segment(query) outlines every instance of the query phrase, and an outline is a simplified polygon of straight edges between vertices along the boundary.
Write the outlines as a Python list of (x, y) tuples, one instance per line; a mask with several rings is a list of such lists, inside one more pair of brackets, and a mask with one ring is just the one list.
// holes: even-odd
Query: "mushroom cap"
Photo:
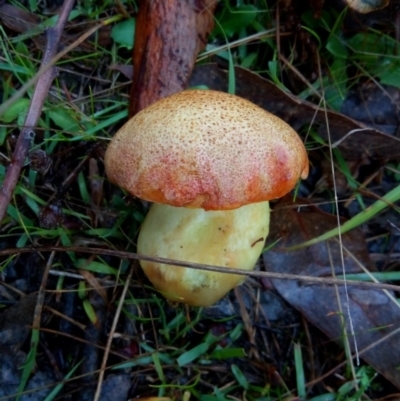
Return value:
[(299, 178), (306, 178), (308, 174), (308, 160), (306, 151), (300, 138), (294, 130), (282, 120), (243, 98), (221, 92), (206, 90), (187, 90), (162, 99), (141, 111), (128, 121), (115, 135), (108, 147), (105, 157), (106, 174), (111, 181), (137, 197), (153, 202), (182, 207), (202, 208), (206, 210), (229, 210), (248, 204), (282, 197), (294, 187)]

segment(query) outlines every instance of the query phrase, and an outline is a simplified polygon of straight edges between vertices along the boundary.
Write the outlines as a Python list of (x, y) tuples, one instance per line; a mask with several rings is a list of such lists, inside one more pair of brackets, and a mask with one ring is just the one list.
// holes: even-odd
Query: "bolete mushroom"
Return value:
[[(162, 99), (141, 111), (126, 123), (115, 135), (108, 147), (105, 157), (106, 174), (110, 180), (135, 196), (154, 203), (142, 225), (138, 240), (138, 252), (142, 254), (198, 263), (252, 270), (263, 248), (269, 229), (269, 200), (281, 197), (292, 189), (300, 177), (304, 179), (308, 174), (308, 159), (303, 143), (295, 131), (285, 122), (245, 99), (221, 92), (204, 90), (187, 90)], [(216, 302), (231, 289), (243, 281), (243, 276), (190, 269), (145, 261), (140, 261), (143, 270), (156, 289), (169, 299), (197, 306), (208, 306)]]

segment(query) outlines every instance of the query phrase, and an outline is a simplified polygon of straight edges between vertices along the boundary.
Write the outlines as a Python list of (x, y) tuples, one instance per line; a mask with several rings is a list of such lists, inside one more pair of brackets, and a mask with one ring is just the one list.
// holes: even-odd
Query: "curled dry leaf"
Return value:
[(108, 67), (111, 70), (117, 71), (119, 72), (129, 80), (132, 80), (133, 76), (133, 65), (115, 64), (112, 65)]
[(0, 19), (6, 27), (18, 33), (23, 33), (30, 29), (35, 28), (42, 20), (36, 15), (17, 7), (10, 4), (5, 3), (0, 5)]
[[(339, 147), (347, 161), (352, 160), (360, 160), (363, 156), (387, 159), (398, 159), (400, 155), (400, 138), (385, 133), (338, 113), (324, 110), (313, 104), (283, 91), (271, 82), (243, 68), (235, 67), (236, 83), (236, 94), (256, 104), (279, 117), (288, 123), (298, 132), (303, 127), (307, 127), (313, 122), (322, 138), (327, 140), (328, 136), (326, 125), (326, 119), (328, 120), (331, 139), (334, 147)], [(216, 64), (197, 65), (194, 70), (190, 82), (190, 86), (205, 85), (214, 90), (226, 91), (228, 84), (228, 74), (226, 70), (222, 69)]]
[(350, 8), (360, 13), (366, 14), (383, 8), (389, 5), (389, 0), (345, 0), (345, 2), (349, 7)]
[[(270, 234), (267, 241), (270, 244), (277, 243), (272, 249), (264, 253), (263, 258), (266, 270), (270, 272), (297, 274), (309, 276), (329, 276), (342, 274), (342, 269), (339, 243), (335, 240), (314, 245), (297, 251), (287, 252), (285, 248), (305, 241), (337, 226), (336, 216), (325, 213), (312, 206), (307, 206), (307, 202), (292, 202), (290, 197), (286, 197), (275, 205), (271, 218)], [(361, 357), (400, 389), (400, 329), (400, 309), (396, 301), (390, 298), (391, 293), (382, 290), (354, 287), (348, 282), (349, 305), (358, 347)], [(349, 337), (349, 345), (354, 348), (354, 341), (350, 334), (348, 317), (345, 305), (347, 301), (344, 287), (310, 284), (305, 282), (272, 280), (274, 286), (284, 299), (297, 309), (311, 322), (335, 341), (343, 341), (343, 325), (341, 319), (342, 312), (346, 323), (346, 332)], [(343, 235), (344, 257), (346, 273), (355, 273), (362, 272), (360, 264), (374, 272), (374, 267), (369, 258), (363, 235), (360, 231), (354, 230)]]
[(89, 163), (89, 178), (90, 190), (93, 203), (98, 207), (99, 207), (103, 200), (103, 184), (104, 180), (100, 176), (98, 164), (97, 160), (94, 158), (90, 158)]
[(60, 226), (63, 222), (64, 218), (64, 214), (62, 210), (61, 203), (60, 201), (54, 201), (48, 204), (40, 210), (39, 219), (39, 223), (41, 228), (48, 229), (52, 229)]
[(37, 171), (43, 175), (47, 173), (52, 164), (52, 160), (45, 151), (41, 150), (42, 149), (38, 149), (30, 152), (29, 151), (28, 157), (29, 163), (32, 170)]
[[(0, 5), (0, 21), (11, 30), (18, 33), (29, 35), (38, 47), (42, 47), (45, 43), (43, 33), (45, 30), (44, 26), (41, 26), (42, 18), (35, 14), (10, 4), (5, 3)], [(109, 26), (104, 26), (97, 31), (96, 38), (94, 35), (76, 47), (81, 50), (93, 51), (93, 46), (90, 42), (90, 40), (96, 41), (97, 44), (101, 46), (109, 46), (111, 42), (110, 32), (112, 28)], [(83, 32), (79, 31), (72, 34), (65, 32), (62, 33), (61, 43), (65, 44), (69, 44), (76, 40)], [(73, 22), (69, 25), (72, 26)]]
[(107, 293), (105, 289), (101, 284), (96, 276), (91, 272), (87, 270), (82, 269), (78, 269), (79, 273), (83, 276), (92, 288), (100, 295), (106, 305), (108, 302), (108, 298)]

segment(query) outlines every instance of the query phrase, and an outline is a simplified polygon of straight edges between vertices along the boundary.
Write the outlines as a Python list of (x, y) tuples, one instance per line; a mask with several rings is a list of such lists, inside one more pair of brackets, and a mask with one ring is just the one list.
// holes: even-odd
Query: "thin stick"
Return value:
[[(39, 81), (40, 77), (57, 63), (61, 59), (67, 54), (78, 46), (82, 43), (97, 31), (101, 28), (115, 22), (119, 21), (122, 17), (120, 15), (116, 15), (105, 20), (94, 26), (84, 33), (77, 39), (54, 56), (49, 64), (41, 66), (41, 67), (36, 74), (17, 90), (15, 92), (12, 96), (0, 105), (0, 116), (32, 87)], [(80, 98), (81, 101), (85, 98)]]
[[(55, 67), (53, 65), (46, 69), (37, 82), (30, 105), (24, 125), (19, 135), (12, 159), (8, 167), (2, 187), (0, 191), (0, 225), (6, 213), (6, 211), (19, 178), (20, 173), (32, 142), (35, 136), (34, 128), (36, 127), (38, 121), (46, 98), (53, 80), (57, 74)], [(46, 67), (52, 63), (52, 60), (56, 54), (59, 42), (66, 23), (75, 1), (73, 0), (65, 0), (59, 15), (58, 21), (55, 27), (47, 29), (46, 34), (47, 42), (41, 65), (41, 69)]]
[(110, 352), (112, 343), (119, 319), (126, 295), (128, 291), (131, 279), (134, 271), (133, 266), (131, 266), (130, 270), (123, 289), (113, 321), (112, 326), (109, 333), (101, 366), (95, 395), (94, 397), (94, 401), (98, 401), (100, 399), (103, 381), (106, 368), (107, 364), (108, 357)]
[[(185, 267), (200, 270), (211, 271), (229, 274), (234, 274), (252, 277), (264, 277), (273, 279), (290, 280), (296, 280), (315, 284), (336, 285), (345, 285), (345, 280), (322, 277), (318, 277), (279, 273), (260, 271), (251, 271), (243, 269), (235, 269), (204, 264), (181, 261), (165, 258), (148, 256), (130, 252), (99, 248), (93, 248), (72, 246), (68, 247), (58, 246), (49, 246), (47, 247), (33, 247), (5, 249), (0, 251), (0, 256), (23, 253), (42, 252), (77, 252), (112, 256), (123, 259), (132, 260), (143, 260), (148, 261), (181, 267)], [(363, 288), (369, 288), (384, 289), (396, 291), (400, 291), (400, 286), (391, 284), (355, 281), (348, 281), (346, 286), (355, 286)]]
[[(336, 209), (336, 213), (338, 234), (338, 238), (342, 271), (342, 275), (344, 278), (344, 283), (345, 301), (343, 305), (345, 307), (351, 336), (353, 338), (354, 350), (355, 350), (357, 366), (361, 364), (359, 359), (357, 339), (354, 327), (352, 314), (351, 313), (350, 298), (348, 290), (348, 285), (346, 275), (346, 270), (342, 238), (342, 229), (339, 211), (338, 196), (336, 174), (330, 130), (330, 124), (328, 114), (322, 75), (322, 69), (319, 54), (317, 53), (319, 75), (321, 86), (323, 92), (322, 101), (324, 107), (324, 111), (329, 149), (329, 154), (331, 162), (331, 171), (334, 194), (334, 200)], [(356, 383), (356, 378), (354, 366), (351, 365), (353, 376)]]

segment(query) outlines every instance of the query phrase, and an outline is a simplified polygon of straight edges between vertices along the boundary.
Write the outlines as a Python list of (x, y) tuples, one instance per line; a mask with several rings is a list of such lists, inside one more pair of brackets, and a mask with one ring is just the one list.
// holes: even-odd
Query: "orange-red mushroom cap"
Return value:
[(303, 143), (295, 131), (282, 120), (243, 98), (221, 92), (204, 90), (187, 90), (160, 100), (140, 112), (127, 122), (116, 134), (109, 145), (105, 157), (106, 172), (109, 179), (132, 194), (145, 200), (182, 207), (203, 208), (207, 210), (225, 210), (237, 208), (250, 203), (259, 202), (281, 197), (292, 189), (300, 177), (304, 179), (308, 174), (308, 159)]

